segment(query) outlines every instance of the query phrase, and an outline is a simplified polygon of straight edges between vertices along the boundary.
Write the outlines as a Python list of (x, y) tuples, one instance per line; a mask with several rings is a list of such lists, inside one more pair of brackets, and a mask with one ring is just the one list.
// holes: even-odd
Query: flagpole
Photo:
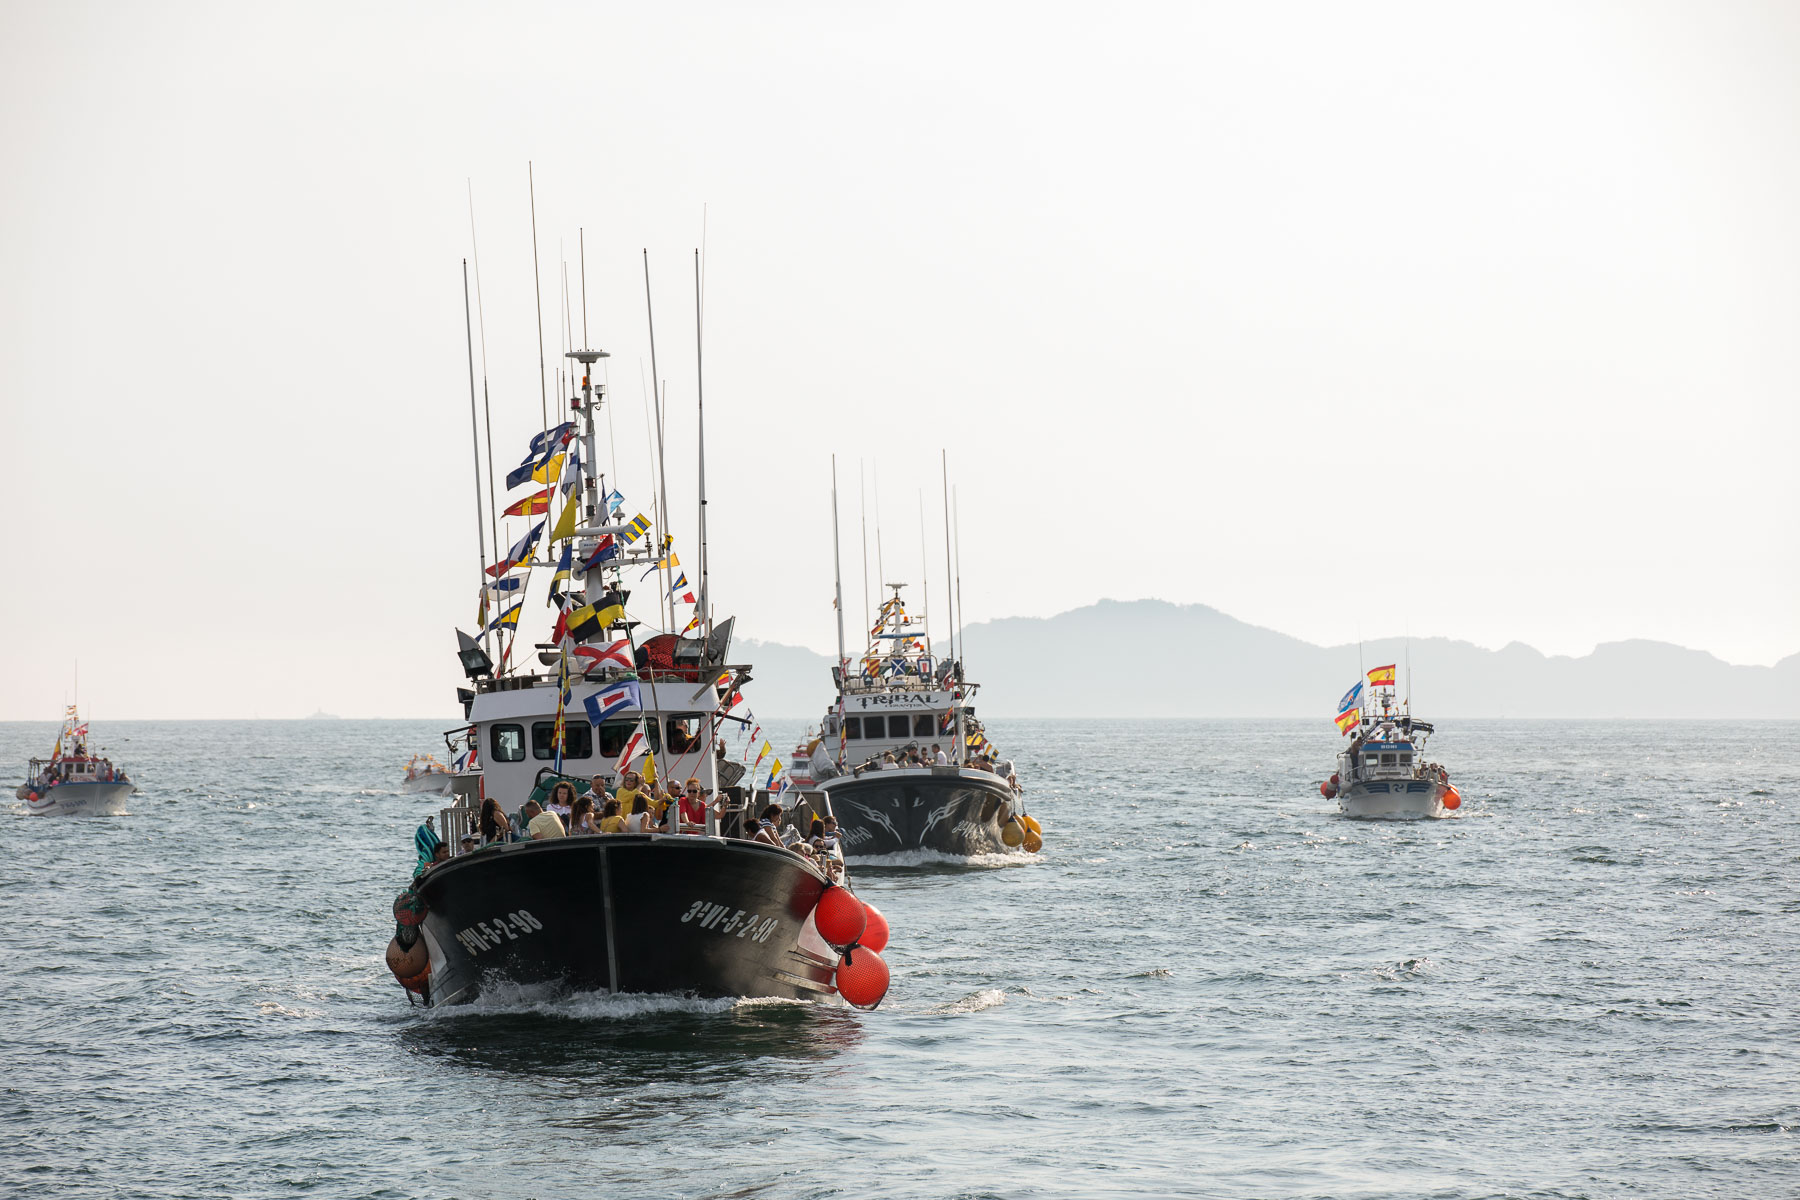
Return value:
[(472, 196), (472, 181), (468, 184), (477, 325), (482, 339), (482, 402), (485, 426), (487, 463), (488, 517), (491, 544), (497, 563), (499, 554), (498, 513), (494, 480), (493, 457), (493, 441), (491, 427), (491, 410), (485, 342), (485, 323), (483, 297), (479, 264), (479, 256)]
[(846, 645), (843, 608), (838, 496), (834, 454), (831, 458), (834, 567), (835, 592), (834, 602), (837, 630), (838, 667), (837, 674), (839, 739), (838, 753), (834, 757), (840, 769), (844, 764), (843, 748), (845, 744), (844, 723), (848, 660), (846, 656)]
[[(642, 252), (646, 292), (647, 325), (651, 356), (651, 376), (659, 381), (659, 387), (654, 390), (655, 406), (658, 486), (662, 508), (661, 521), (658, 528), (658, 560), (666, 560), (669, 551), (667, 522), (669, 518), (666, 483), (666, 465), (664, 435), (662, 380), (658, 369), (654, 334), (653, 303), (646, 247)], [(666, 608), (669, 632), (673, 632), (673, 603), (659, 604), (659, 617)], [(664, 592), (664, 601), (668, 600), (667, 567), (660, 569), (659, 576)]]
[[(479, 436), (476, 411), (472, 324), (469, 295), (468, 260), (464, 258), (462, 268), (465, 297), (465, 327), (469, 369), (472, 448), (475, 493), (477, 504), (478, 553), (481, 570), (481, 586), (482, 610), (486, 611), (487, 566), (486, 543), (482, 510)], [(487, 653), (492, 654), (491, 641)]]

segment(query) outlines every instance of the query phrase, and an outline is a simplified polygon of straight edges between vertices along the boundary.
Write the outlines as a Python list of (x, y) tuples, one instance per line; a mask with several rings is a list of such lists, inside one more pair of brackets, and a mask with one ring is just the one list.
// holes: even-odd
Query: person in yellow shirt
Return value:
[(639, 794), (647, 792), (641, 776), (635, 771), (627, 771), (623, 776), (619, 787), (614, 794), (619, 803), (621, 814), (630, 814), (633, 802)]
[(623, 833), (625, 829), (625, 820), (620, 811), (621, 805), (617, 799), (607, 800), (599, 825), (600, 833), (605, 834)]

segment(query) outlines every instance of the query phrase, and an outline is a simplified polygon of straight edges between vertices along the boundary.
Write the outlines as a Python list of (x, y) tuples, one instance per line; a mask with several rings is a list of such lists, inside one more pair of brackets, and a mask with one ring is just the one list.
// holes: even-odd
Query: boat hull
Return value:
[(892, 771), (869, 771), (859, 776), (835, 778), (822, 786), (839, 827), (840, 841), (846, 855), (869, 857), (925, 849), (952, 856), (967, 856), (1006, 851), (1001, 829), (1014, 796), (1009, 785), (989, 773), (941, 767)]
[(1433, 781), (1416, 779), (1352, 784), (1340, 791), (1337, 797), (1340, 813), (1353, 818), (1446, 818), (1453, 814), (1441, 804), (1445, 789)]
[(401, 786), (401, 792), (408, 794), (429, 794), (446, 795), (450, 793), (454, 776), (448, 773), (430, 773), (405, 779)]
[(29, 789), (21, 789), (28, 813), (35, 815), (119, 815), (124, 813), (129, 798), (137, 789), (131, 782), (112, 782), (104, 783), (70, 782), (57, 785), (42, 794), (35, 800), (29, 798)]
[(836, 995), (832, 982), (838, 956), (815, 932), (810, 917), (827, 881), (792, 852), (760, 844), (694, 835), (604, 835), (512, 844), (462, 855), (433, 869), (414, 887), (427, 907), (422, 929), (431, 961), (426, 1001), (434, 1006), (468, 1003), (496, 985), (552, 986), (555, 990), (807, 999)]

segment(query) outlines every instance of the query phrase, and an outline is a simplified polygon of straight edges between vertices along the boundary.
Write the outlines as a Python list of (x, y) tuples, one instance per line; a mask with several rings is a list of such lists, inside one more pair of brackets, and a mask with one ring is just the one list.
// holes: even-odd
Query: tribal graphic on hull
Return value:
[(980, 771), (943, 767), (872, 772), (829, 780), (822, 789), (828, 797), (847, 855), (868, 857), (924, 848), (953, 856), (970, 856), (1006, 850), (1001, 831), (1013, 796), (1010, 787), (996, 776)]

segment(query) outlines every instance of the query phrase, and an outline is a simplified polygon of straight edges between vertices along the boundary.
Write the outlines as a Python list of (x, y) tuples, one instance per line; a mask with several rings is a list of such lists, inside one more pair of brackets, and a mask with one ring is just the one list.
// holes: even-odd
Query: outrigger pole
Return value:
[(704, 436), (704, 409), (700, 251), (695, 249), (696, 353), (698, 471), (699, 475), (698, 571), (699, 577), (698, 598), (704, 633), (710, 647), (713, 625), (708, 593), (706, 516), (707, 512)]
[(952, 577), (951, 562), (951, 537), (949, 491), (947, 479), (947, 450), (940, 449), (943, 485), (946, 561), (946, 586), (948, 614), (946, 623), (950, 631), (950, 659), (955, 662), (957, 641), (956, 628), (956, 606), (954, 602), (954, 594), (950, 585)]

